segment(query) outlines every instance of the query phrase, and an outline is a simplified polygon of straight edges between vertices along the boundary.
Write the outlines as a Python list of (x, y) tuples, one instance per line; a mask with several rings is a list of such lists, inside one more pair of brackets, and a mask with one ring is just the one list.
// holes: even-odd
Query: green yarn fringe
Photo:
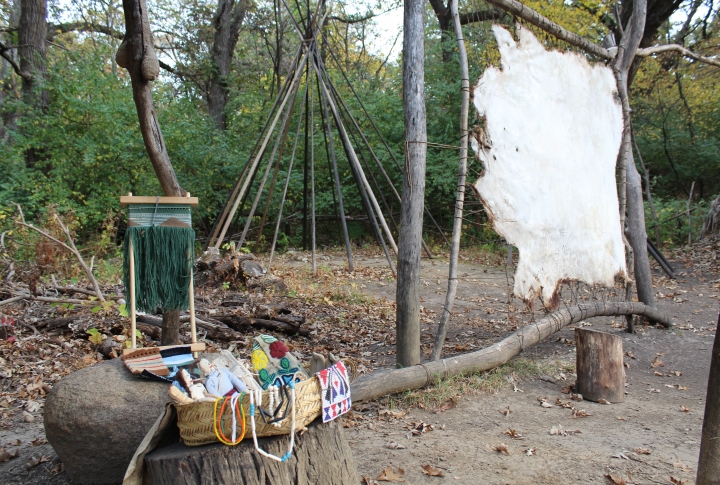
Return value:
[(129, 227), (125, 236), (124, 249), (123, 273), (127, 299), (129, 303), (130, 260), (129, 253), (131, 241), (134, 254), (135, 278), (135, 299), (137, 310), (154, 313), (159, 306), (163, 311), (174, 310), (185, 310), (189, 308), (189, 287), (194, 256), (195, 231), (191, 228), (158, 226), (145, 226), (143, 227)]

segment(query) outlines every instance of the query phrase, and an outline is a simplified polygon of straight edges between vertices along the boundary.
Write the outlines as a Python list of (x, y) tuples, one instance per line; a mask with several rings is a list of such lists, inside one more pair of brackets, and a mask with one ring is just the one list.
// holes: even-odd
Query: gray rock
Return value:
[(90, 485), (118, 484), (122, 482), (127, 466), (138, 446), (161, 412), (168, 399), (168, 384), (148, 380), (131, 374), (119, 358), (99, 363), (66, 376), (55, 385), (46, 400), (44, 410), (44, 423), (47, 439), (61, 460), (73, 484)]
[(261, 265), (253, 261), (247, 260), (241, 263), (241, 267), (242, 271), (245, 275), (246, 278), (260, 277), (265, 273)]

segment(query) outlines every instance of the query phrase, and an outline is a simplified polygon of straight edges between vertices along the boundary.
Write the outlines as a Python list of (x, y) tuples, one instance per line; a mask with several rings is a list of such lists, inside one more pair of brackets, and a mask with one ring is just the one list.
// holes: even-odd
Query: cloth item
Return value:
[(322, 415), (324, 423), (331, 421), (350, 410), (351, 404), (350, 386), (347, 369), (341, 360), (332, 366), (319, 372), (316, 374), (320, 382), (321, 387), (322, 405)]
[(288, 350), (284, 343), (272, 336), (268, 335), (261, 335), (254, 338), (252, 348), (252, 363), (254, 371), (258, 374), (258, 379), (263, 390), (267, 390), (270, 385), (275, 385), (279, 386), (283, 384), (288, 385), (294, 378), (296, 383), (300, 382), (308, 377), (306, 372), (296, 359)]
[(189, 285), (192, 272), (192, 263), (194, 259), (194, 251), (195, 231), (189, 227), (183, 227), (159, 225), (146, 227), (142, 226), (128, 227), (125, 236), (123, 274), (126, 295), (130, 295), (129, 288), (129, 257), (131, 244), (133, 249), (135, 276), (135, 306), (139, 311), (154, 312), (159, 306), (164, 310), (185, 310), (189, 308)]
[(162, 381), (173, 382), (172, 378), (180, 368), (188, 367), (195, 362), (192, 353), (190, 345), (186, 346), (176, 346), (169, 348), (161, 349), (154, 347), (137, 349), (133, 352), (123, 355), (122, 358), (126, 366), (133, 374)]
[(210, 394), (219, 397), (228, 395), (228, 393), (236, 391), (243, 392), (247, 392), (248, 388), (244, 382), (226, 368), (224, 367), (217, 367), (215, 370), (206, 376), (205, 387)]

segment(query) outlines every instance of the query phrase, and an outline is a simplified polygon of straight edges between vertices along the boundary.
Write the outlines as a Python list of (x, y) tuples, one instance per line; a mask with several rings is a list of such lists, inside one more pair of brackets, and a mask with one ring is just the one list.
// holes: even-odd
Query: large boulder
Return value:
[(45, 402), (44, 423), (47, 439), (57, 453), (74, 484), (85, 485), (121, 484), (128, 465), (139, 444), (161, 413), (168, 398), (168, 384), (149, 380), (133, 375), (127, 370), (120, 358), (99, 363), (66, 376), (55, 385)]

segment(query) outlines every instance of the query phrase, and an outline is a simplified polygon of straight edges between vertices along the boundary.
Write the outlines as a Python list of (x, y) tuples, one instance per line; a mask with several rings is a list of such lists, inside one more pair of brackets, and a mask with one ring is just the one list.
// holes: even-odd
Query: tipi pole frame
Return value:
[(335, 119), (337, 128), (343, 142), (345, 144), (350, 156), (350, 163), (354, 164), (360, 176), (361, 181), (366, 190), (370, 191), (368, 195), (377, 214), (391, 246), (397, 256), (398, 249), (391, 232), (381, 211), (377, 200), (372, 192), (366, 177), (360, 165), (354, 150), (349, 141), (349, 138), (345, 129), (334, 102), (330, 99), (329, 92), (321, 73), (319, 56), (316, 54), (313, 65), (317, 73), (324, 96), (328, 103)]
[[(318, 84), (318, 91), (322, 101), (322, 107), (323, 119), (331, 156), (334, 179), (338, 197), (338, 215), (340, 220), (348, 258), (348, 268), (352, 273), (354, 270), (354, 264), (352, 254), (351, 243), (349, 237), (343, 202), (342, 197), (342, 193), (332, 133), (330, 122), (330, 117), (328, 111), (328, 100), (320, 86), (322, 86), (322, 81), (319, 76), (315, 76)], [(317, 56), (318, 52), (314, 50), (313, 57)]]
[[(254, 173), (266, 148), (273, 131), (284, 109), (285, 105), (290, 97), (290, 93), (295, 91), (295, 87), (298, 83), (301, 77), (301, 73), (308, 59), (310, 51), (306, 50), (300, 62), (300, 66), (295, 72), (293, 79), (286, 95), (277, 111), (270, 129), (267, 133), (264, 139), (259, 152), (252, 164), (250, 171)], [(247, 176), (224, 223), (223, 228), (215, 244), (215, 248), (219, 248), (223, 241), (232, 220), (237, 210), (238, 206), (246, 191), (251, 180)], [(302, 45), (298, 48), (301, 50), (306, 46)]]
[(288, 131), (296, 97), (299, 86), (297, 83), (293, 88), (291, 96), (292, 98), (290, 103), (286, 109), (281, 127), (281, 131), (280, 135), (277, 139), (270, 157), (260, 185), (257, 190), (254, 200), (246, 221), (244, 229), (238, 242), (238, 247), (241, 247), (244, 242), (248, 232), (257, 207), (262, 196), (262, 192), (265, 186), (271, 168), (276, 156), (278, 157), (278, 164), (282, 155)]
[[(234, 186), (233, 191), (226, 201), (221, 215), (216, 220), (211, 230), (212, 236), (204, 243), (203, 250), (207, 250), (214, 243), (219, 231), (225, 220), (232, 202), (235, 198), (252, 160), (258, 149), (275, 112), (279, 104), (286, 94), (292, 78), (288, 77), (283, 85), (282, 89), (278, 94), (272, 107), (268, 115), (260, 135), (257, 139), (254, 147), (249, 156), (237, 181)], [(299, 48), (293, 61), (294, 66), (297, 62), (302, 51)]]
[[(266, 274), (269, 273), (275, 251), (282, 215), (293, 167), (302, 124), (302, 120), (306, 106), (301, 104), (301, 109), (300, 118), (298, 122), (296, 133), (286, 179), (281, 200), (275, 229), (268, 264), (268, 270)], [(308, 85), (306, 83), (304, 97), (307, 97)]]
[[(380, 132), (377, 126), (367, 110), (364, 104), (355, 90), (334, 53), (330, 50), (329, 52), (331, 57), (335, 63), (359, 104), (366, 116), (376, 134), (379, 138), (398, 169), (401, 173), (405, 173), (402, 167), (399, 163), (394, 153), (389, 146), (387, 142)], [(425, 207), (424, 210), (440, 234), (447, 245), (451, 245), (444, 232), (432, 215), (429, 210)], [(391, 183), (393, 189), (397, 194), (397, 191)], [(381, 170), (385, 173), (384, 169)]]

